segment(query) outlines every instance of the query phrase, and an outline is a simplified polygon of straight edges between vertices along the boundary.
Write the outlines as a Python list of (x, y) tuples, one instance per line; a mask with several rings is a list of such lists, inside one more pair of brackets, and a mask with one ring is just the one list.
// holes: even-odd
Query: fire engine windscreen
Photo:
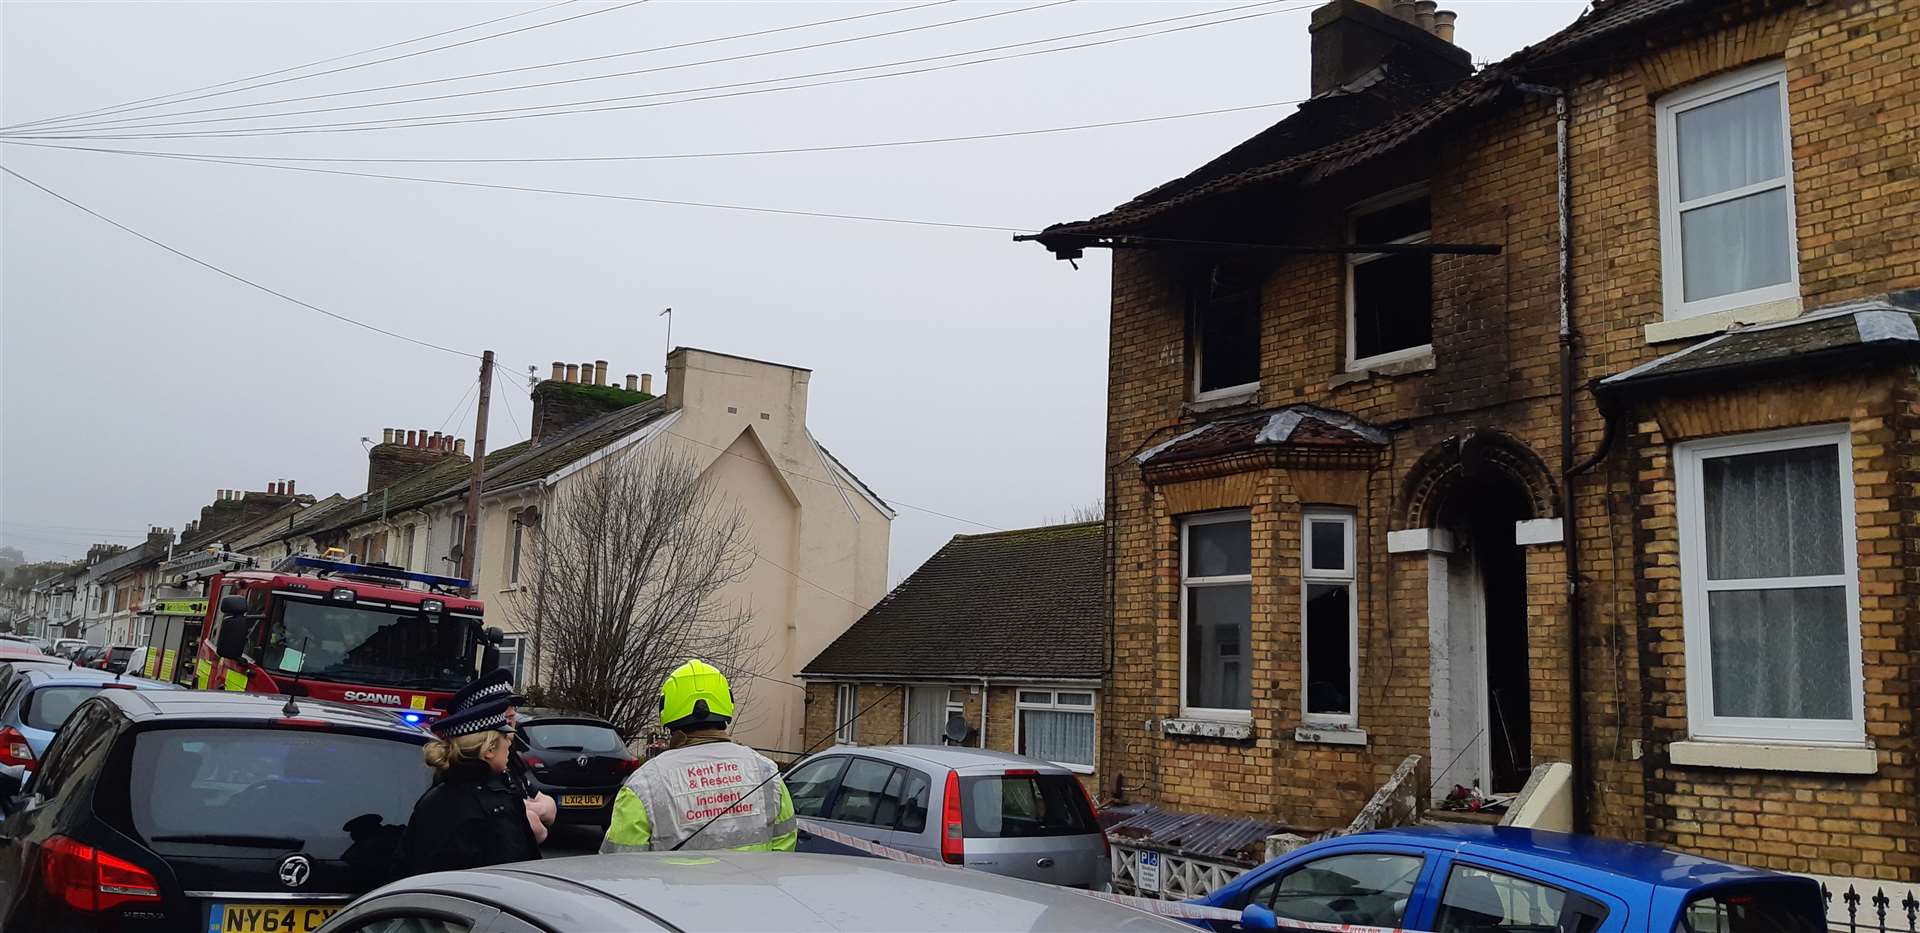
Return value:
[(282, 601), (269, 629), (263, 657), (266, 668), (277, 674), (371, 685), (455, 690), (473, 677), (475, 640), (479, 627), (472, 619), (440, 614), (429, 615), (414, 609), (390, 609), (348, 604), (287, 599)]

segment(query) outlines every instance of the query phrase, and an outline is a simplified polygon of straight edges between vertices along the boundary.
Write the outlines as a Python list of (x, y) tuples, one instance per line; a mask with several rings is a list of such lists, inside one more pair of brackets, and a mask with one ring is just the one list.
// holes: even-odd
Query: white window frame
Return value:
[[(1208, 302), (1203, 298), (1194, 305), (1192, 325), (1192, 363), (1190, 377), (1190, 393), (1192, 401), (1203, 402), (1250, 395), (1260, 390), (1261, 382), (1258, 377), (1260, 353), (1257, 336), (1255, 349), (1256, 367), (1256, 378), (1249, 382), (1208, 390), (1202, 390), (1205, 354), (1203, 317), (1208, 309)], [(1260, 285), (1253, 286), (1255, 295), (1254, 314), (1259, 315), (1259, 297)], [(1257, 321), (1256, 334), (1260, 330)]]
[[(1308, 509), (1303, 511), (1301, 526), (1301, 571), (1300, 605), (1301, 609), (1300, 640), (1300, 709), (1303, 722), (1314, 725), (1352, 727), (1357, 725), (1359, 700), (1358, 618), (1359, 591), (1356, 568), (1356, 517), (1352, 511), (1330, 509)], [(1308, 654), (1307, 596), (1310, 584), (1330, 584), (1347, 586), (1349, 594), (1349, 613), (1347, 631), (1349, 662), (1349, 711), (1344, 714), (1314, 713), (1308, 711)], [(1313, 558), (1312, 523), (1335, 522), (1343, 526), (1344, 550), (1341, 570), (1315, 569)]]
[(833, 714), (834, 736), (836, 744), (849, 745), (857, 744), (857, 719), (859, 696), (858, 683), (840, 683), (835, 685), (835, 698)]
[[(1022, 720), (1020, 710), (1045, 710), (1088, 714), (1093, 724), (1093, 764), (1053, 761), (1049, 763), (1080, 774), (1094, 774), (1099, 757), (1098, 698), (1097, 691), (1089, 687), (1063, 687), (1021, 686), (1014, 690), (1016, 712), (1014, 718), (1014, 750), (1022, 747)], [(1059, 694), (1084, 694), (1090, 698), (1088, 704), (1060, 704)], [(1024, 697), (1025, 693), (1047, 693), (1047, 702), (1030, 702)]]
[(507, 545), (505, 549), (505, 589), (514, 589), (519, 587), (524, 526), (518, 521), (523, 509), (515, 509), (508, 512), (509, 525)]
[(510, 673), (513, 679), (513, 683), (516, 688), (526, 686), (522, 681), (524, 674), (528, 639), (525, 634), (514, 633), (503, 635), (501, 648), (505, 649), (511, 644), (513, 653), (513, 663), (510, 668)]
[[(1687, 693), (1690, 733), (1697, 738), (1718, 741), (1859, 746), (1865, 742), (1854, 479), (1849, 425), (1840, 424), (1754, 433), (1674, 444), (1681, 558)], [(1853, 715), (1847, 721), (1718, 716), (1713, 712), (1708, 593), (1725, 589), (1798, 588), (1844, 586), (1848, 628), (1849, 692)], [(1842, 572), (1836, 575), (1708, 581), (1706, 571), (1703, 462), (1710, 459), (1826, 445), (1835, 448), (1841, 484), (1840, 520), (1846, 536)]]
[[(1180, 586), (1179, 590), (1180, 676), (1179, 686), (1182, 717), (1219, 720), (1249, 724), (1253, 718), (1251, 709), (1227, 709), (1191, 706), (1187, 701), (1188, 677), (1188, 634), (1189, 590), (1201, 587), (1236, 585), (1252, 586), (1252, 514), (1250, 509), (1237, 509), (1184, 516), (1180, 519), (1179, 550)], [(1197, 525), (1247, 522), (1249, 526), (1249, 574), (1206, 577), (1189, 577), (1188, 572), (1189, 530)], [(1252, 684), (1254, 651), (1251, 640), (1250, 624), (1248, 643), (1242, 646), (1248, 680)]]
[[(1431, 354), (1434, 350), (1430, 339), (1428, 343), (1357, 359), (1357, 333), (1354, 288), (1357, 266), (1392, 255), (1387, 253), (1349, 254), (1346, 258), (1344, 296), (1346, 323), (1346, 370), (1352, 372), (1414, 359)], [(1347, 214), (1347, 241), (1352, 244), (1359, 218), (1403, 203), (1431, 197), (1427, 184), (1421, 183), (1402, 188), (1358, 202), (1349, 208)], [(1397, 239), (1383, 245), (1424, 244), (1431, 241), (1431, 218), (1428, 230)], [(1431, 319), (1433, 308), (1430, 302), (1428, 310)]]
[[(1798, 300), (1800, 287), (1791, 120), (1784, 63), (1776, 60), (1701, 81), (1666, 96), (1657, 103), (1657, 150), (1664, 312), (1665, 320), (1672, 321), (1781, 301)], [(1684, 209), (1690, 211), (1777, 188), (1786, 189), (1789, 278), (1787, 282), (1686, 302), (1680, 219)], [(1784, 173), (1778, 178), (1695, 199), (1683, 205), (1679, 200), (1677, 136), (1677, 119), (1680, 114), (1770, 84), (1779, 85)]]

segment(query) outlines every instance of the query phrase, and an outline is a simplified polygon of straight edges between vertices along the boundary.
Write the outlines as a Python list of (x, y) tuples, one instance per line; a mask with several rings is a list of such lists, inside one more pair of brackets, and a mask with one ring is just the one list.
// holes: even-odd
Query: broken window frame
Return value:
[[(1190, 345), (1189, 378), (1189, 396), (1192, 401), (1204, 402), (1250, 395), (1260, 388), (1260, 341), (1261, 335), (1260, 276), (1255, 270), (1229, 267), (1224, 263), (1214, 263), (1203, 267), (1204, 275), (1191, 289), (1189, 301), (1189, 341)], [(1246, 313), (1254, 317), (1253, 379), (1241, 384), (1205, 389), (1206, 347), (1204, 337), (1207, 316), (1217, 310), (1232, 313)], [(1245, 275), (1250, 280), (1243, 288), (1214, 291), (1221, 276)]]
[[(1358, 323), (1355, 290), (1356, 273), (1360, 266), (1401, 254), (1389, 253), (1349, 253), (1346, 258), (1344, 293), (1346, 328), (1346, 371), (1355, 372), (1429, 355), (1433, 352), (1431, 320), (1434, 304), (1430, 301), (1427, 310), (1429, 317), (1429, 339), (1427, 343), (1358, 358)], [(1431, 197), (1426, 183), (1417, 183), (1359, 202), (1349, 208), (1347, 219), (1347, 239), (1350, 244), (1356, 242), (1356, 230), (1362, 218), (1400, 205)], [(1432, 242), (1431, 217), (1428, 229), (1377, 245), (1417, 245)]]
[[(1693, 83), (1658, 100), (1656, 107), (1656, 151), (1661, 235), (1663, 319), (1672, 321), (1787, 301), (1798, 302), (1800, 293), (1792, 130), (1785, 63), (1777, 59)], [(1682, 216), (1692, 212), (1784, 189), (1786, 201), (1787, 281), (1688, 301), (1685, 296)], [(1678, 121), (1682, 114), (1771, 85), (1780, 89), (1783, 172), (1777, 177), (1685, 201), (1680, 198)]]
[[(1318, 508), (1304, 511), (1301, 524), (1302, 553), (1301, 568), (1301, 685), (1300, 708), (1303, 722), (1313, 726), (1357, 727), (1358, 701), (1358, 658), (1357, 617), (1358, 595), (1356, 566), (1355, 514), (1348, 510)], [(1310, 590), (1315, 585), (1344, 586), (1347, 591), (1348, 620), (1346, 625), (1348, 681), (1347, 710), (1343, 713), (1311, 711), (1309, 698), (1311, 646), (1308, 612)], [(1341, 569), (1316, 568), (1312, 529), (1314, 523), (1337, 523), (1343, 528)]]
[[(1686, 689), (1690, 736), (1707, 741), (1764, 742), (1858, 747), (1866, 742), (1855, 497), (1850, 428), (1846, 423), (1742, 434), (1681, 443), (1673, 445), (1679, 532)], [(1850, 714), (1848, 719), (1822, 719), (1722, 716), (1715, 712), (1709, 596), (1714, 591), (1844, 587)], [(1821, 447), (1831, 449), (1837, 459), (1840, 499), (1837, 518), (1842, 535), (1842, 572), (1835, 574), (1709, 580), (1707, 556), (1705, 461), (1716, 459)]]
[[(1179, 521), (1180, 577), (1179, 607), (1181, 716), (1185, 717), (1244, 723), (1252, 722), (1251, 689), (1254, 674), (1252, 664), (1255, 653), (1251, 644), (1251, 619), (1249, 614), (1246, 642), (1242, 644), (1240, 662), (1244, 667), (1243, 674), (1249, 686), (1249, 705), (1245, 708), (1200, 707), (1189, 703), (1190, 679), (1188, 643), (1189, 619), (1192, 591), (1203, 588), (1244, 587), (1248, 589), (1250, 606), (1253, 581), (1252, 549), (1253, 523), (1251, 509), (1235, 509), (1182, 516)], [(1198, 525), (1247, 523), (1249, 539), (1249, 573), (1198, 577), (1189, 575), (1190, 530)]]

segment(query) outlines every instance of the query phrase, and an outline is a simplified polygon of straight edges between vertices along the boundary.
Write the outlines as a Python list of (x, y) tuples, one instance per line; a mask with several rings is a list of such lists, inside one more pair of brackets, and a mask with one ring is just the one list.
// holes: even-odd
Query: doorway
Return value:
[(1431, 614), (1433, 659), (1435, 795), (1444, 797), (1454, 786), (1478, 787), (1485, 794), (1508, 794), (1522, 789), (1532, 768), (1527, 602), (1525, 552), (1515, 541), (1516, 522), (1532, 517), (1528, 497), (1503, 475), (1463, 478), (1450, 496), (1441, 521), (1453, 536), (1453, 553), (1431, 558), (1445, 563), (1445, 606)]

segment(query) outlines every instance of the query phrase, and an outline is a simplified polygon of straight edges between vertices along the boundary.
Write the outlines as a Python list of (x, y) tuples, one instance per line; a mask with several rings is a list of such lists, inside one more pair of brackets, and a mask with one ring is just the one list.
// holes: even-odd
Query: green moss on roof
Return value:
[(537, 384), (535, 391), (545, 393), (564, 393), (590, 401), (608, 410), (626, 407), (650, 400), (655, 397), (647, 393), (636, 391), (629, 391), (622, 387), (613, 385), (595, 385), (548, 380)]

